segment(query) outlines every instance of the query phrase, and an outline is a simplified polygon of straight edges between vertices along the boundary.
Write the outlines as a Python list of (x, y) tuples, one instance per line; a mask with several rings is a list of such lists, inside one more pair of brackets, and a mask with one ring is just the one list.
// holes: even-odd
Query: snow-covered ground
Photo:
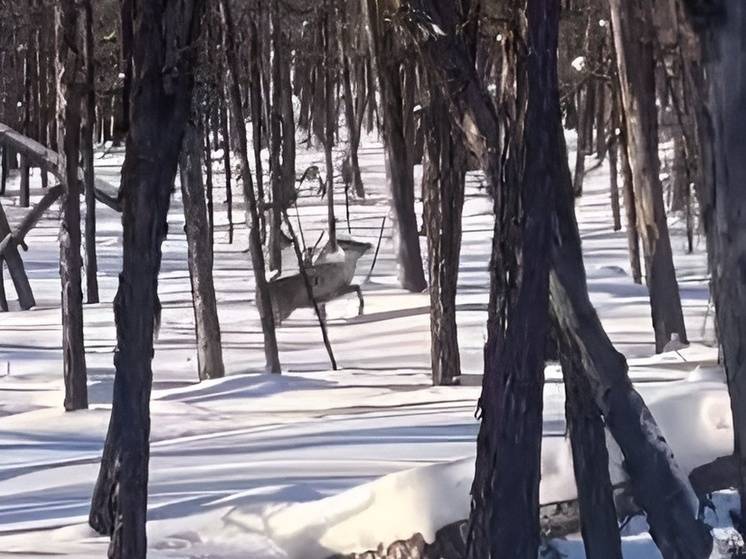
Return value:
[[(278, 330), (283, 376), (262, 375), (263, 352), (241, 204), (236, 209), (236, 243), (228, 245), (223, 188), (215, 187), (217, 217), (215, 275), (227, 378), (197, 384), (193, 322), (180, 195), (174, 195), (159, 287), (164, 313), (153, 366), (149, 544), (151, 557), (321, 559), (335, 552), (361, 551), (421, 531), (429, 538), (443, 524), (466, 516), (477, 425), (474, 415), (479, 386), (432, 387), (429, 378), (429, 300), (427, 294), (410, 294), (397, 287), (389, 220), (371, 281), (364, 285), (365, 313), (358, 317), (355, 296), (328, 304), (329, 334), (341, 371), (331, 371), (313, 313), (297, 310)], [(0, 557), (59, 556), (81, 558), (104, 557), (107, 541), (87, 529), (86, 520), (110, 409), (115, 335), (111, 305), (120, 268), (121, 228), (117, 213), (98, 205), (98, 246), (101, 304), (84, 307), (91, 410), (66, 414), (62, 408), (61, 347), (56, 206), (28, 236), (29, 252), (22, 255), (39, 305), (32, 310), (0, 314)], [(630, 358), (631, 374), (651, 406), (683, 466), (688, 469), (731, 451), (731, 431), (727, 395), (712, 349), (712, 315), (704, 328), (708, 302), (702, 241), (693, 255), (686, 255), (680, 226), (673, 229), (673, 242), (691, 348), (655, 357), (646, 289), (630, 280), (624, 232), (612, 232), (606, 165), (590, 173), (578, 209), (592, 298), (615, 345)], [(481, 375), (491, 229), (490, 206), (476, 176), (469, 176), (458, 297), (459, 340), (464, 375)], [(563, 389), (557, 367), (547, 367), (542, 501), (570, 498), (575, 494), (569, 447), (564, 437)], [(351, 206), (352, 237), (375, 244), (387, 206), (382, 148), (370, 137), (360, 157), (368, 198)], [(305, 237), (313, 243), (325, 227), (326, 206), (308, 191), (299, 204)], [(640, 522), (625, 527), (625, 558), (659, 557)], [(100, 177), (116, 185), (123, 153), (114, 152), (96, 159)], [(709, 518), (722, 540), (728, 537), (726, 510), (735, 497), (727, 492), (719, 497), (719, 516)], [(2, 201), (12, 223), (28, 211), (18, 208), (16, 181)], [(555, 543), (569, 558), (583, 557), (579, 540)], [(323, 163), (322, 153), (303, 152), (297, 168)], [(347, 232), (341, 187), (337, 191), (338, 230)], [(370, 272), (373, 251), (358, 263), (360, 281)], [(13, 287), (6, 271), (7, 298), (15, 305)], [(612, 452), (614, 476), (621, 476), (618, 453)]]

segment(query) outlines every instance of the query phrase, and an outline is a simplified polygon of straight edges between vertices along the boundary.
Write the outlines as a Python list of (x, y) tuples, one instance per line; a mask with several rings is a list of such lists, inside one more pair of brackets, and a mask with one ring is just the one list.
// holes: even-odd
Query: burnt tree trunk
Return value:
[(249, 244), (256, 286), (256, 300), (264, 337), (264, 346), (267, 372), (280, 374), (281, 370), (275, 328), (275, 324), (266, 276), (266, 271), (260, 235), (260, 220), (248, 156), (248, 144), (240, 89), (235, 40), (235, 29), (229, 0), (220, 0), (220, 10), (223, 29), (223, 44), (228, 73), (228, 92), (238, 140), (238, 151), (240, 159), (242, 187), (246, 206), (246, 219), (249, 230)]
[[(701, 558), (709, 556), (712, 542), (708, 529), (696, 517), (695, 497), (686, 477), (677, 465), (669, 448), (648, 409), (629, 381), (625, 360), (611, 345), (588, 298), (579, 234), (575, 219), (570, 170), (564, 167), (556, 192), (558, 234), (555, 238), (552, 253), (552, 272), (550, 276), (550, 300), (561, 327), (570, 334), (580, 350), (584, 373), (590, 384), (596, 404), (601, 411), (612, 434), (621, 447), (639, 504), (646, 510), (655, 540), (665, 557)], [(475, 72), (471, 71), (468, 64), (456, 63), (464, 58), (465, 47), (459, 37), (447, 33), (443, 36), (420, 39), (420, 49), (431, 67), (437, 69), (442, 78), (440, 82), (447, 92), (452, 116), (459, 119), (468, 114), (476, 127), (473, 136), (467, 136), (471, 145), (479, 146), (479, 137), (488, 142), (498, 127), (495, 114), (484, 103), (485, 97)], [(416, 5), (442, 28), (446, 27), (443, 15), (448, 13), (450, 2), (436, 4), (435, 0), (418, 0)], [(561, 151), (553, 156), (555, 163), (567, 159), (565, 146), (561, 145)], [(487, 144), (487, 161), (493, 161), (491, 144)], [(472, 556), (486, 557), (487, 549), (482, 552)]]
[(652, 25), (652, 7), (642, 0), (609, 0), (627, 137), (627, 149), (637, 204), (638, 228), (642, 242), (657, 352), (662, 352), (667, 344), (676, 336), (681, 343), (687, 343), (687, 339), (665, 212), (662, 188), (659, 176), (658, 135), (655, 77), (654, 36)]
[(544, 353), (548, 327), (549, 261), (552, 232), (551, 212), (554, 187), (553, 145), (557, 142), (556, 129), (559, 125), (560, 113), (556, 63), (559, 19), (559, 4), (537, 0), (528, 0), (526, 11), (529, 51), (526, 62), (528, 97), (522, 147), (523, 161), (531, 161), (521, 171), (522, 230), (520, 251), (522, 264), (520, 282), (510, 308), (506, 336), (498, 355), (497, 374), (485, 379), (480, 401), (483, 415), (480, 431), (487, 430), (487, 448), (478, 446), (477, 454), (487, 452), (492, 462), (490, 514), (476, 516), (488, 519), (488, 557), (533, 559), (537, 556), (539, 543), (539, 481), (540, 477), (544, 370)]
[(618, 147), (622, 168), (623, 188), (623, 196), (626, 219), (626, 232), (628, 248), (628, 254), (633, 281), (638, 284), (642, 284), (642, 272), (637, 217), (637, 206), (633, 183), (633, 178), (628, 156), (627, 143), (627, 136), (622, 122), (622, 132), (619, 138)]
[(566, 404), (566, 420), (572, 448), (574, 475), (578, 492), (582, 536), (587, 559), (622, 559), (620, 536), (609, 470), (609, 458), (607, 449), (604, 419), (594, 400), (592, 389), (583, 367), (580, 349), (571, 337), (557, 327), (557, 319), (552, 312), (555, 336), (557, 340), (564, 381)]
[(86, 37), (84, 17), (80, 16), (75, 0), (58, 0), (55, 11), (56, 27), (57, 110), (59, 158), (59, 167), (64, 174), (60, 234), (60, 261), (62, 329), (63, 371), (65, 386), (64, 408), (69, 411), (88, 408), (86, 364), (83, 331), (83, 311), (80, 215), (80, 193), (81, 183), (78, 176), (78, 159), (80, 151), (81, 119), (81, 103), (85, 85), (84, 77), (85, 63), (83, 54)]
[(95, 63), (93, 21), (93, 9), (92, 0), (84, 0), (83, 6), (85, 21), (85, 91), (83, 101), (81, 128), (81, 151), (84, 175), (84, 188), (86, 209), (85, 222), (85, 263), (87, 303), (99, 303), (99, 294), (97, 276), (96, 236), (96, 211), (94, 157), (93, 137), (96, 118), (95, 113)]
[[(746, 325), (746, 279), (743, 272), (746, 259), (746, 165), (743, 121), (746, 109), (746, 65), (742, 55), (743, 39), (746, 29), (746, 6), (738, 0), (725, 0), (719, 4), (720, 11), (702, 11), (706, 6), (691, 1), (687, 3), (701, 36), (706, 62), (707, 86), (700, 85), (697, 93), (706, 101), (698, 118), (700, 143), (703, 147), (705, 178), (700, 196), (702, 217), (707, 232), (713, 296), (716, 305), (718, 332), (723, 354), (733, 417), (734, 439), (734, 454), (736, 459), (738, 488), (741, 499), (740, 512), (734, 514), (734, 524), (742, 534), (746, 533), (746, 404), (746, 353), (744, 349)], [(696, 99), (700, 107), (702, 99)]]
[[(558, 169), (556, 207), (559, 230), (552, 253), (552, 272), (550, 278), (550, 301), (559, 326), (579, 353), (584, 375), (590, 385), (595, 402), (603, 415), (608, 429), (622, 450), (636, 501), (646, 511), (651, 533), (664, 558), (704, 559), (709, 556), (713, 541), (708, 529), (697, 517), (696, 498), (686, 476), (676, 463), (673, 455), (648, 408), (629, 380), (626, 361), (614, 348), (607, 336), (589, 299), (578, 228), (574, 212), (569, 168)], [(561, 163), (565, 147), (555, 159)]]
[(460, 373), (460, 360), (458, 344), (456, 317), (456, 298), (461, 237), (462, 212), (464, 201), (465, 175), (465, 155), (461, 134), (451, 125), (447, 103), (436, 88), (430, 88), (430, 103), (425, 109), (425, 154), (422, 189), (423, 193), (425, 227), (428, 243), (432, 380), (434, 385), (451, 385)]
[(282, 248), (280, 242), (282, 235), (281, 227), (282, 223), (283, 199), (283, 169), (281, 163), (281, 153), (283, 141), (282, 133), (281, 92), (283, 85), (281, 79), (281, 23), (278, 0), (271, 0), (271, 37), (272, 49), (271, 66), (272, 94), (270, 112), (270, 163), (272, 206), (270, 223), (269, 246), (269, 269), (282, 273)]
[(188, 123), (185, 132), (180, 160), (182, 198), (184, 209), (190, 279), (191, 283), (196, 335), (198, 373), (200, 380), (219, 378), (226, 375), (222, 355), (221, 337), (213, 277), (213, 250), (207, 213), (201, 163), (199, 134), (194, 125)]
[[(157, 290), (157, 283), (161, 260), (161, 245), (167, 231), (167, 214), (186, 122), (190, 111), (194, 74), (194, 54), (203, 2), (178, 0), (133, 0), (133, 65), (139, 70), (133, 74), (132, 105), (121, 189), (123, 234), (123, 265), (114, 307), (117, 330), (117, 349), (114, 359), (116, 369), (112, 411), (100, 470), (93, 497), (89, 521), (94, 530), (112, 536), (108, 554), (110, 559), (144, 559), (147, 553), (146, 522), (150, 426), (149, 403), (152, 381), (152, 363), (155, 328), (160, 312)], [(171, 68), (172, 72), (164, 75), (163, 68)]]
[[(122, 80), (120, 91), (112, 97), (112, 103), (118, 109), (112, 114), (113, 125), (112, 136), (116, 144), (121, 143), (124, 139), (129, 130), (133, 75), (133, 59), (134, 39), (133, 35), (134, 7), (135, 0), (119, 0), (119, 24), (120, 40), (119, 40), (121, 72), (124, 76)], [(108, 124), (105, 128), (109, 128)]]
[(614, 231), (618, 231), (622, 229), (620, 204), (620, 195), (618, 181), (619, 172), (618, 155), (619, 135), (617, 131), (620, 125), (618, 121), (616, 104), (612, 102), (610, 140), (608, 144), (609, 171), (610, 173), (610, 193)]

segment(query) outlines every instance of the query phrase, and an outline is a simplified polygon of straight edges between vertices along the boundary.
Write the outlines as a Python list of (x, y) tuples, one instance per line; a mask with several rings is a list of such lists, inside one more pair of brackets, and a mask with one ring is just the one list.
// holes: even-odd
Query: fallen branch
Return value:
[[(63, 183), (65, 179), (64, 174), (59, 168), (59, 157), (58, 153), (47, 148), (38, 142), (22, 134), (5, 124), (0, 123), (0, 145), (11, 148), (27, 157), (31, 163), (45, 171), (50, 172)], [(116, 190), (113, 186), (102, 180), (96, 178), (96, 199), (113, 210), (121, 213), (121, 205), (116, 198), (106, 193), (107, 190)], [(79, 176), (82, 180), (83, 172), (79, 169)]]
[(18, 226), (11, 232), (6, 235), (0, 242), (0, 256), (4, 255), (6, 249), (12, 244), (16, 246), (20, 246), (25, 250), (27, 250), (24, 240), (29, 231), (33, 228), (42, 216), (64, 192), (62, 185), (56, 185), (48, 190), (39, 203), (26, 215)]

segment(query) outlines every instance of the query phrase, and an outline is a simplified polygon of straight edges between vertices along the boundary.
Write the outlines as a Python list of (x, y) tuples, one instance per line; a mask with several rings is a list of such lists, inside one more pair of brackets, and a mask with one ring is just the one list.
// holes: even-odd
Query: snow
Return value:
[[(159, 287), (164, 312), (154, 360), (149, 521), (150, 558), (323, 558), (340, 551), (360, 551), (421, 531), (428, 539), (443, 525), (467, 516), (477, 423), (474, 417), (485, 334), (491, 209), (478, 175), (469, 174), (457, 306), (464, 387), (432, 387), (429, 379), (429, 295), (405, 293), (397, 285), (390, 219), (371, 280), (364, 285), (365, 313), (359, 317), (354, 295), (328, 304), (329, 334), (341, 371), (330, 371), (313, 311), (299, 309), (277, 330), (284, 375), (262, 375), (263, 353), (241, 203), (234, 210), (236, 243), (228, 245), (222, 174), (215, 173), (216, 241), (215, 275), (227, 378), (198, 383), (183, 220), (178, 188), (173, 201)], [(59, 207), (55, 205), (26, 239), (30, 248), (23, 256), (39, 306), (28, 312), (19, 311), (7, 270), (5, 283), (12, 310), (0, 315), (0, 556), (27, 557), (43, 552), (83, 559), (104, 556), (107, 541), (87, 529), (86, 517), (110, 412), (115, 334), (111, 304), (121, 263), (121, 218), (107, 207), (97, 205), (101, 303), (84, 307), (91, 410), (72, 413), (62, 411), (61, 348), (57, 235)], [(655, 356), (646, 289), (631, 282), (624, 231), (611, 231), (607, 165), (591, 171), (578, 207), (591, 297), (615, 346), (629, 358), (631, 376), (653, 410), (684, 471), (732, 451), (729, 403), (713, 340), (711, 317), (707, 323), (708, 296), (704, 241), (697, 242), (694, 254), (684, 254), (686, 240), (679, 218), (671, 217), (672, 239), (691, 346)], [(548, 365), (545, 392), (541, 502), (571, 499), (575, 495), (570, 448), (564, 436), (564, 394), (558, 366)], [(359, 154), (368, 198), (351, 204), (351, 238), (376, 244), (388, 201), (381, 144), (370, 136)], [(307, 192), (298, 202), (306, 237), (312, 243), (325, 228), (326, 203)], [(625, 527), (625, 558), (659, 558), (640, 520)], [(715, 498), (719, 515), (708, 517), (720, 542), (733, 537), (726, 515), (737, 497), (726, 491)], [(123, 154), (115, 148), (97, 159), (99, 178), (116, 185)], [(27, 212), (17, 205), (17, 176), (2, 201), (12, 224)], [(579, 535), (551, 544), (571, 559), (583, 557)], [(297, 168), (323, 164), (323, 153), (300, 152)], [(612, 442), (610, 469), (615, 480), (624, 479), (618, 450)], [(358, 262), (358, 282), (370, 272), (372, 250)], [(347, 232), (342, 194), (337, 196), (338, 230)], [(33, 202), (41, 198), (38, 173), (32, 176)]]

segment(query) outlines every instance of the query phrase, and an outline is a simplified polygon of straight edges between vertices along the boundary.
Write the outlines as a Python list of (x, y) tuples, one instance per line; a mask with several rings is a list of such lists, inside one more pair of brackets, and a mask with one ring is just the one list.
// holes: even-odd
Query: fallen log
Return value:
[[(12, 244), (5, 252), (2, 257), (8, 267), (18, 298), (20, 306), (24, 310), (28, 310), (36, 304), (22, 260), (16, 246)], [(5, 212), (0, 202), (0, 237), (4, 237), (11, 233), (10, 227)]]
[(33, 228), (46, 211), (50, 208), (55, 201), (60, 198), (64, 191), (62, 185), (56, 185), (48, 190), (41, 200), (23, 219), (14, 231), (7, 233), (0, 241), (0, 256), (3, 256), (9, 246), (20, 246), (25, 250), (27, 250), (24, 240), (29, 231)]
[[(11, 148), (27, 157), (31, 163), (45, 171), (53, 174), (59, 181), (64, 181), (64, 174), (59, 168), (59, 157), (58, 153), (47, 148), (38, 142), (20, 133), (7, 125), (0, 122), (0, 145)], [(95, 179), (95, 194), (98, 201), (117, 212), (121, 212), (121, 206), (117, 198), (106, 192), (116, 188), (101, 179)], [(79, 169), (79, 177), (82, 181), (83, 172)]]

